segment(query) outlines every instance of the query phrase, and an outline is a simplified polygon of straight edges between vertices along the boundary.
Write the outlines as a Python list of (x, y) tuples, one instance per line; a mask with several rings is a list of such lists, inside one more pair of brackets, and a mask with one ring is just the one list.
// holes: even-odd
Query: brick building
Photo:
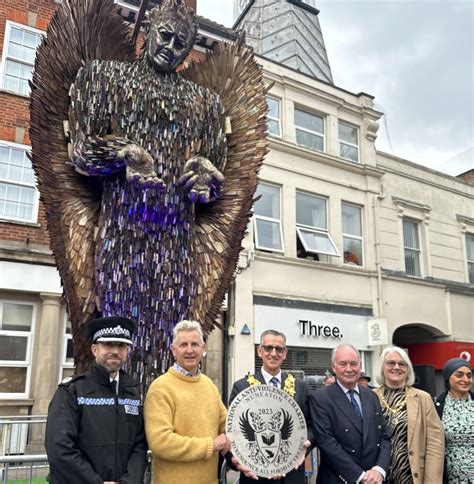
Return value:
[[(40, 376), (51, 373), (51, 358), (58, 359), (65, 327), (64, 311), (61, 304), (61, 289), (49, 244), (44, 209), (40, 202), (30, 161), (27, 156), (30, 146), (28, 131), (29, 107), (29, 89), (28, 80), (31, 76), (37, 47), (57, 6), (55, 0), (4, 0), (0, 6), (0, 49), (1, 55), (0, 78), (0, 321), (0, 412), (4, 415), (44, 412), (52, 391), (57, 383), (56, 377), (50, 383)], [(46, 358), (39, 357), (46, 354), (51, 356)], [(56, 327), (60, 321), (60, 332)]]

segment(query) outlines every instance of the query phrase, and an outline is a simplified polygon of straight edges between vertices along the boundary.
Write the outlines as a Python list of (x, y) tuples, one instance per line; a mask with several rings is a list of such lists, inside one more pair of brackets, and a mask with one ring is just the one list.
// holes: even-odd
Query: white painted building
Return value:
[[(374, 110), (372, 95), (350, 93), (334, 85), (323, 75), (320, 80), (294, 69), (292, 63), (273, 62), (261, 57), (266, 82), (272, 85), (269, 95), (270, 152), (261, 173), (260, 199), (255, 206), (254, 220), (246, 239), (229, 305), (230, 382), (259, 366), (255, 351), (262, 330), (273, 328), (284, 332), (288, 337), (289, 355), (283, 367), (310, 375), (322, 375), (330, 369), (330, 350), (340, 342), (352, 343), (362, 351), (366, 373), (373, 374), (383, 344), (394, 343), (408, 348), (415, 365), (431, 365), (438, 371), (446, 359), (467, 352), (474, 355), (474, 187), (464, 181), (375, 150), (378, 122), (382, 114)], [(282, 41), (274, 20), (264, 25), (268, 30), (262, 34), (252, 20), (264, 17), (265, 2), (255, 0), (244, 3), (236, 26), (248, 25), (269, 43)], [(298, 1), (280, 0), (281, 8), (297, 8)], [(305, 8), (299, 21), (307, 21), (309, 9)]]

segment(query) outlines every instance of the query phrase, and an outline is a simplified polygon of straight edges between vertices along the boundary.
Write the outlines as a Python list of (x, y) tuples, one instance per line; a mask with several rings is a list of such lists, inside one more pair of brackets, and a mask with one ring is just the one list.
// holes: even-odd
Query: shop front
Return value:
[(288, 355), (284, 363), (283, 368), (296, 374), (301, 377), (312, 378), (318, 381), (326, 374), (331, 372), (331, 351), (338, 345), (342, 343), (351, 344), (361, 351), (364, 371), (372, 374), (372, 353), (373, 349), (369, 344), (369, 324), (372, 319), (372, 309), (367, 307), (361, 307), (331, 304), (291, 299), (286, 299), (263, 296), (254, 296), (254, 357), (255, 369), (260, 368), (261, 363), (256, 352), (262, 332), (268, 329), (274, 329), (285, 334), (287, 339)]

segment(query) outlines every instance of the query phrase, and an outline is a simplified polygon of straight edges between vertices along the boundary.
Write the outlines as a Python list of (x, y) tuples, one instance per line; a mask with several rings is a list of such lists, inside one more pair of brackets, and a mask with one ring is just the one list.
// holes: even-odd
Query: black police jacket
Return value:
[(53, 484), (102, 484), (106, 481), (116, 481), (122, 484), (141, 484), (145, 470), (147, 446), (144, 430), (142, 407), (137, 383), (126, 372), (120, 371), (118, 395), (116, 394), (105, 369), (94, 362), (89, 372), (66, 379), (59, 386), (49, 406), (45, 443), (50, 467), (49, 481)]

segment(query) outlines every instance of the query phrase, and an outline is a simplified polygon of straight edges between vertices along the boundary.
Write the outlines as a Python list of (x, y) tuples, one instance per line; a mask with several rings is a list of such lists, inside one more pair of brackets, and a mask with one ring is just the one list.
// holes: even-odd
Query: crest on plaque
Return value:
[(232, 442), (232, 451), (237, 457), (241, 463), (263, 477), (270, 477), (277, 474), (285, 474), (293, 469), (304, 450), (304, 443), (307, 433), (306, 425), (304, 416), (296, 401), (285, 392), (270, 385), (259, 385), (250, 387), (240, 393), (234, 400), (229, 409), (226, 426), (227, 433)]

